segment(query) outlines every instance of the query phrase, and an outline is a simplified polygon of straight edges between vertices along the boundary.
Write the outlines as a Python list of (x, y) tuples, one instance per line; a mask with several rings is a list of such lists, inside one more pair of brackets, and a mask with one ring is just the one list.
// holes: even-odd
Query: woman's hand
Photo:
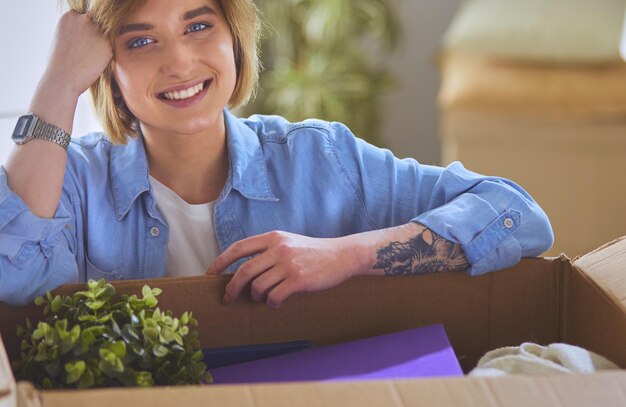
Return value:
[(93, 23), (88, 14), (80, 14), (74, 11), (69, 11), (60, 18), (57, 27), (52, 52), (43, 79), (49, 87), (57, 84), (65, 88), (77, 98), (91, 86), (108, 66), (113, 56), (113, 52), (110, 43)]
[(275, 231), (237, 241), (215, 259), (206, 274), (219, 274), (240, 258), (257, 255), (241, 265), (227, 285), (223, 303), (229, 304), (235, 300), (246, 286), (251, 283), (252, 298), (256, 301), (266, 301), (271, 308), (278, 308), (285, 299), (294, 293), (324, 290), (333, 287), (350, 278), (362, 265), (364, 258), (360, 257), (358, 249), (350, 244), (350, 240), (345, 238), (335, 238), (331, 239), (313, 238), (285, 232)]
[(336, 238), (313, 238), (285, 232), (274, 231), (235, 242), (217, 258), (209, 268), (206, 274), (219, 274), (239, 259), (250, 256), (254, 256), (240, 266), (226, 288), (224, 303), (229, 304), (237, 298), (247, 285), (251, 285), (252, 298), (256, 301), (266, 301), (269, 306), (277, 309), (284, 300), (294, 293), (318, 291), (334, 287), (356, 275), (414, 275), (465, 269), (470, 266), (460, 245), (448, 241), (421, 224), (411, 222), (404, 225)]
[[(70, 133), (72, 132), (73, 120), (79, 96), (95, 82), (111, 61), (113, 53), (109, 43), (86, 15), (71, 11), (61, 17), (57, 26), (53, 49), (46, 70), (37, 87), (30, 104), (29, 110), (45, 121)], [(42, 140), (34, 140), (26, 144), (14, 147), (5, 165), (9, 186), (26, 204), (34, 215), (44, 218), (53, 218), (60, 199), (67, 157), (66, 152), (53, 143)]]

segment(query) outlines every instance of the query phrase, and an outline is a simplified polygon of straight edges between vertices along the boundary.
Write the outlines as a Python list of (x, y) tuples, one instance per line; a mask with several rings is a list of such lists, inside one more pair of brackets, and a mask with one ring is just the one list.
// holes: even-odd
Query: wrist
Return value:
[(74, 115), (78, 101), (78, 95), (70, 89), (62, 86), (62, 83), (44, 77), (39, 83), (30, 105), (29, 111), (33, 113), (43, 120), (63, 130), (68, 133), (71, 133), (73, 124)]

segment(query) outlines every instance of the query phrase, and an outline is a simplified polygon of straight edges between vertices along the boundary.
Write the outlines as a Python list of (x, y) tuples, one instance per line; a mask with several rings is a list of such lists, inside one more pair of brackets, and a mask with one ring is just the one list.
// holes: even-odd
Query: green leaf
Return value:
[(84, 373), (81, 377), (77, 385), (78, 388), (87, 388), (92, 387), (95, 383), (94, 374), (93, 374), (91, 369), (86, 369)]
[(144, 298), (148, 296), (152, 296), (152, 290), (148, 285), (144, 285), (142, 288), (142, 294)]
[(144, 328), (143, 333), (144, 337), (150, 341), (150, 342), (155, 343), (159, 341), (159, 334), (156, 328)]
[(137, 331), (134, 327), (129, 324), (125, 324), (122, 329), (121, 331), (121, 335), (123, 339), (127, 342), (139, 341), (140, 339), (139, 335)]
[(109, 346), (109, 348), (114, 354), (120, 358), (124, 358), (126, 354), (126, 344), (122, 341), (115, 341), (117, 342), (112, 342)]
[(135, 377), (137, 385), (143, 387), (149, 387), (154, 385), (154, 383), (153, 378), (151, 373), (146, 371), (139, 371), (141, 372), (137, 372)]
[(45, 344), (45, 343), (42, 342), (38, 344), (37, 348), (37, 352), (34, 358), (35, 361), (39, 362), (43, 362), (47, 360), (48, 358), (48, 350)]
[(84, 373), (86, 369), (86, 363), (82, 360), (77, 360), (79, 361), (69, 362), (65, 364), (65, 370), (67, 374), (66, 383), (71, 384), (76, 382), (80, 380)]
[(50, 304), (52, 312), (56, 314), (57, 313), (63, 308), (63, 299), (60, 295), (56, 295)]
[(183, 325), (185, 325), (189, 323), (189, 314), (188, 312), (184, 312), (180, 318), (180, 322), (181, 321)]
[(182, 337), (178, 333), (174, 333), (173, 336), (173, 340), (178, 344), (181, 346), (183, 345), (183, 341)]
[(86, 303), (87, 307), (88, 307), (92, 310), (96, 311), (100, 309), (106, 302), (102, 300), (95, 300)]
[(70, 340), (72, 343), (76, 343), (77, 342), (81, 335), (81, 329), (79, 325), (75, 325), (70, 331)]
[(173, 341), (174, 339), (174, 332), (172, 328), (168, 326), (164, 326), (161, 331), (161, 341), (165, 343), (169, 343)]
[(154, 308), (158, 303), (158, 301), (155, 297), (151, 295), (152, 296), (146, 297), (144, 299), (146, 306), (150, 308)]
[(82, 342), (86, 344), (87, 346), (91, 346), (96, 340), (95, 334), (94, 334), (93, 330), (89, 328), (81, 332), (81, 338)]
[(91, 279), (89, 279), (87, 283), (87, 285), (88, 289), (92, 290), (96, 289), (100, 286), (100, 282), (101, 282), (105, 281), (102, 279), (98, 281)]
[(160, 344), (158, 344), (154, 346), (153, 351), (154, 356), (158, 357), (162, 357), (166, 356), (169, 353), (168, 348)]
[(44, 298), (41, 296), (37, 297), (36, 297), (34, 301), (35, 305), (40, 306), (44, 304)]
[(47, 374), (52, 377), (57, 377), (61, 372), (61, 366), (58, 360), (53, 361), (55, 362), (45, 364), (44, 368)]
[(68, 322), (66, 319), (62, 319), (55, 322), (55, 328), (59, 331), (65, 331), (67, 330)]

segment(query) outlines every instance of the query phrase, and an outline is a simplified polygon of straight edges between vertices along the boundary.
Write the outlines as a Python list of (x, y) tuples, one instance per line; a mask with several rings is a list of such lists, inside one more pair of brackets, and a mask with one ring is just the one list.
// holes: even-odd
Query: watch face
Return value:
[(31, 124), (34, 119), (34, 115), (26, 115), (19, 118), (12, 136), (13, 140), (18, 143), (26, 138)]

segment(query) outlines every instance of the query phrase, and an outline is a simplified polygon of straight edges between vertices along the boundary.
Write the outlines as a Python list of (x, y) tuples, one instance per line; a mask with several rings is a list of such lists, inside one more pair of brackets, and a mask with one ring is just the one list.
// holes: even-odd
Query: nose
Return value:
[(170, 45), (165, 51), (162, 56), (161, 63), (161, 70), (165, 75), (183, 79), (187, 79), (194, 70), (196, 63), (196, 57), (191, 48), (182, 43), (178, 42)]

